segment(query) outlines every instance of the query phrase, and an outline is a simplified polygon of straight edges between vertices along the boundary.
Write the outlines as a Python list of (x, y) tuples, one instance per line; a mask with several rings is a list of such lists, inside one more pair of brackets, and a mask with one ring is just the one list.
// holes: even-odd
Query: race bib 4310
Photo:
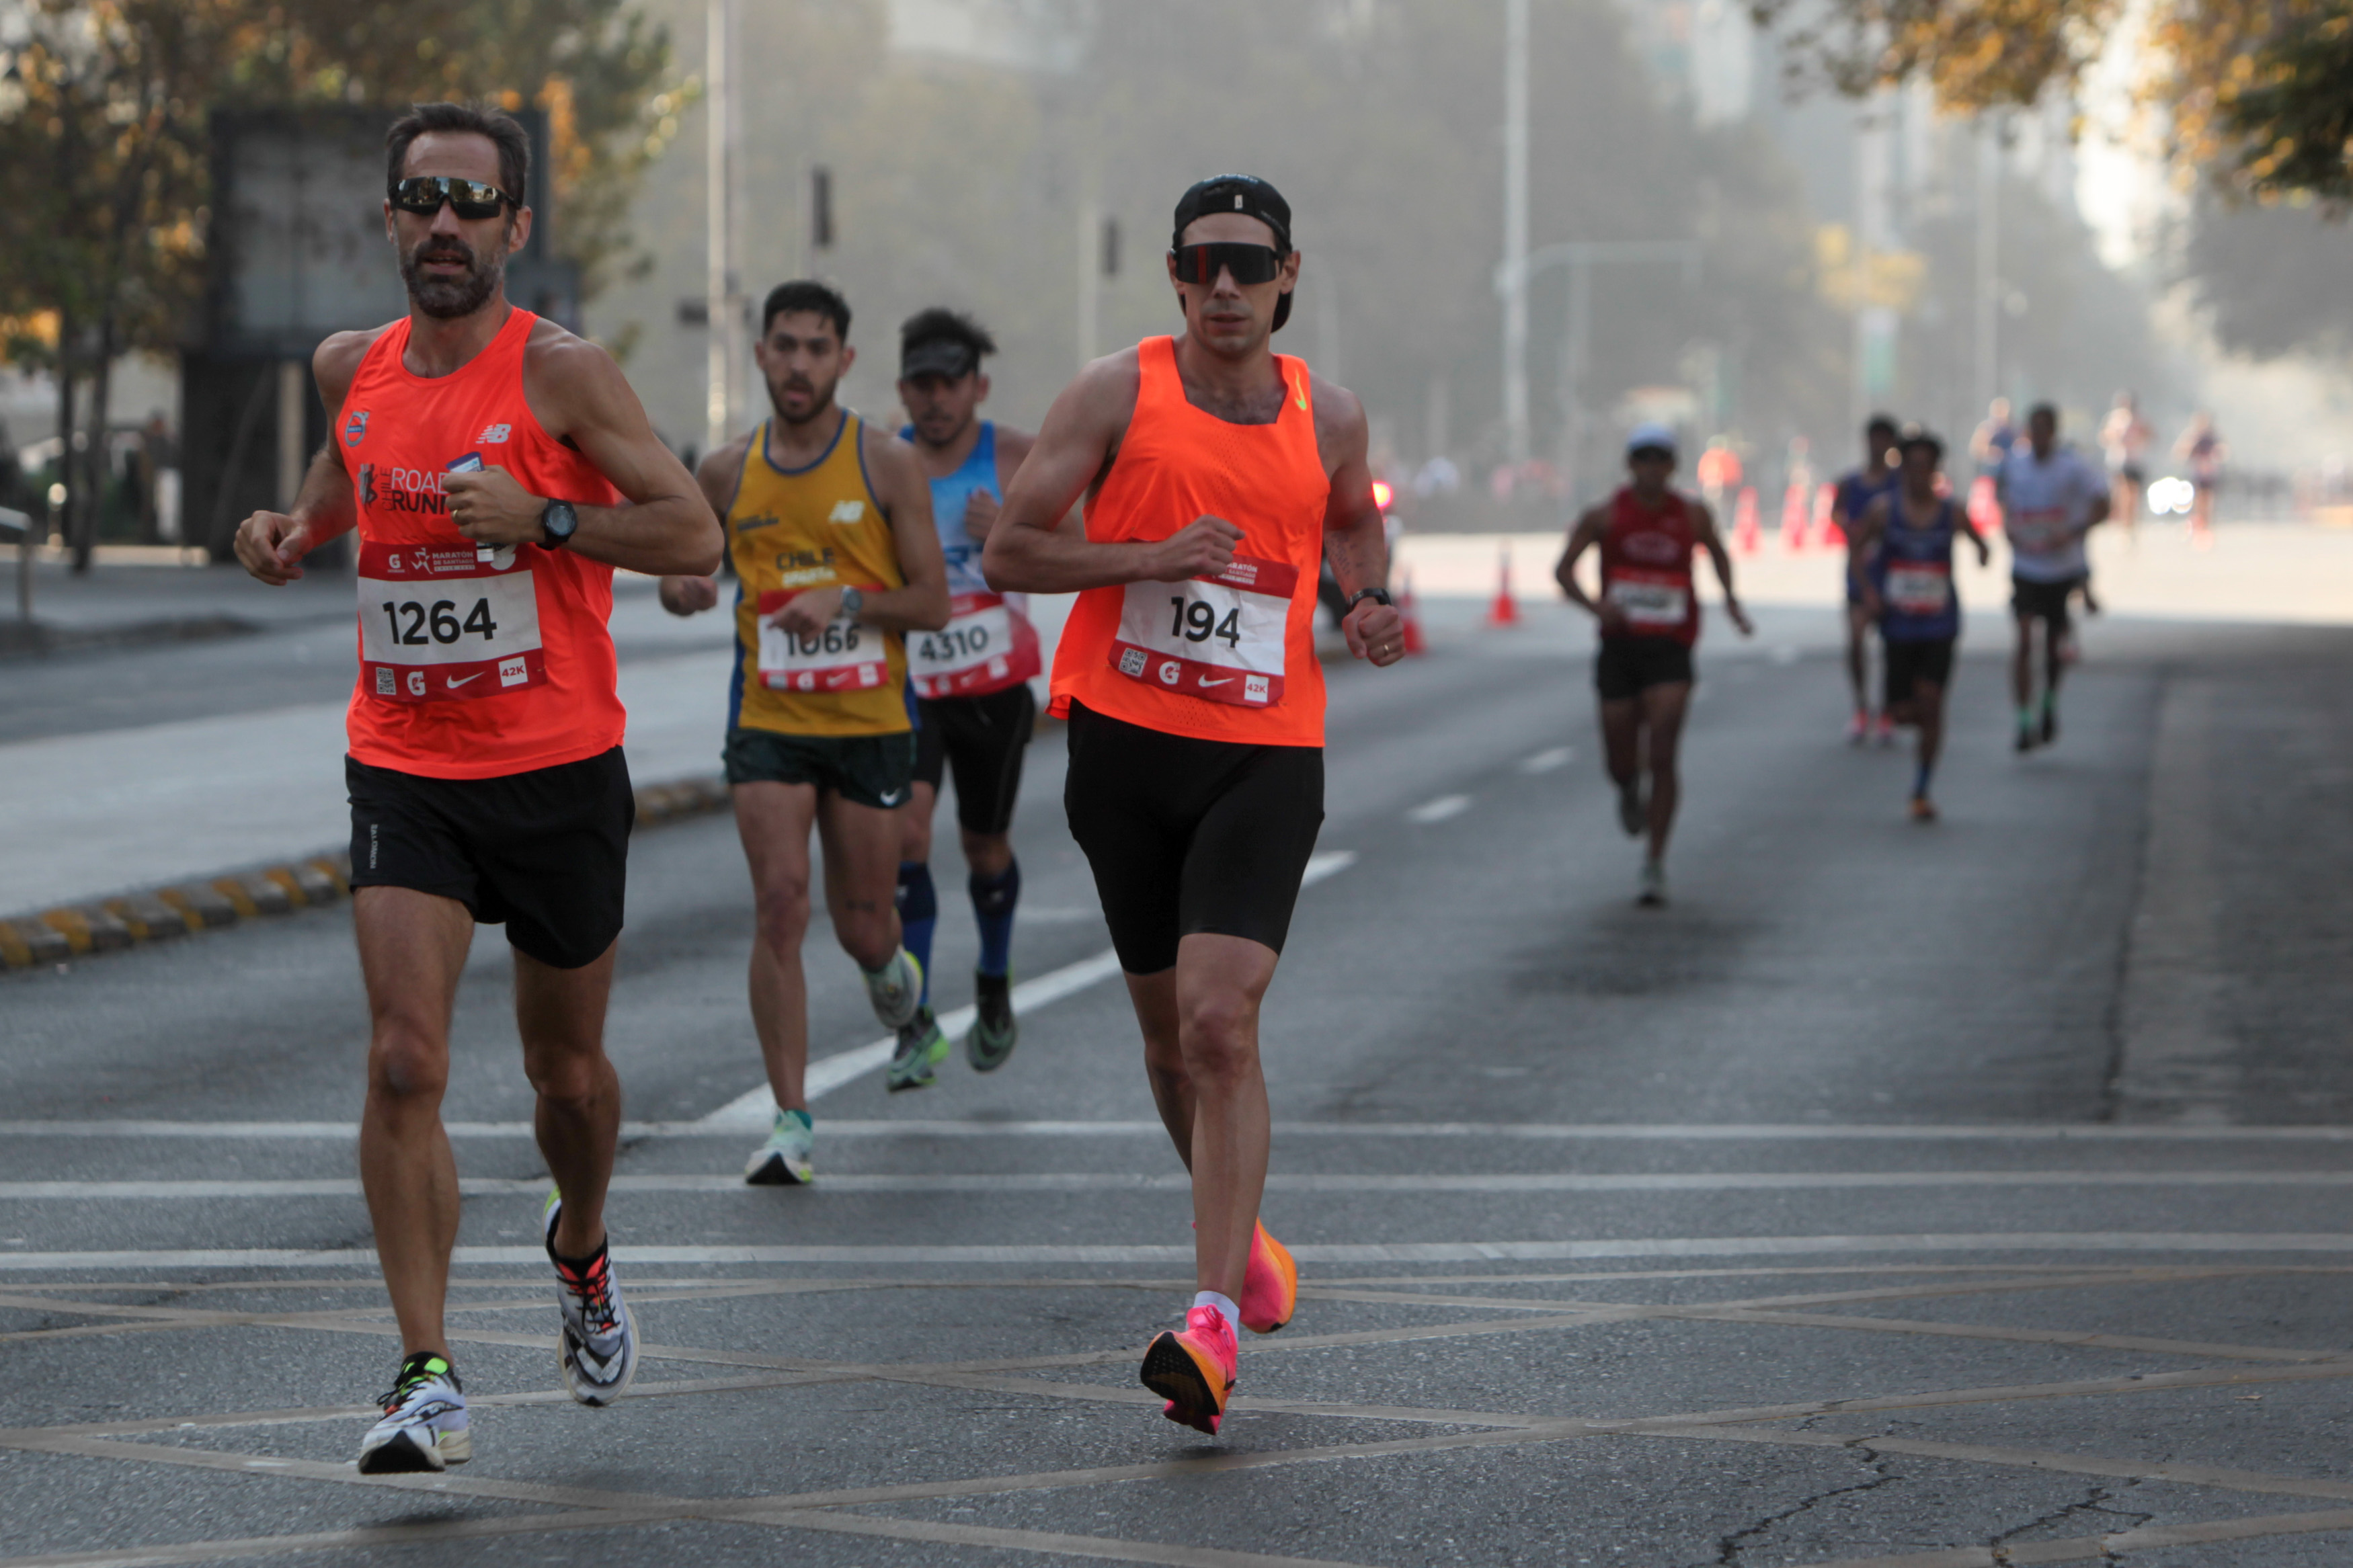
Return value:
[(862, 626), (846, 616), (838, 616), (813, 635), (788, 630), (780, 621), (780, 613), (797, 593), (773, 590), (761, 595), (758, 604), (758, 668), (762, 682), (771, 689), (807, 693), (837, 692), (881, 686), (888, 679), (887, 635), (878, 628)]
[(1042, 665), (1039, 638), (1028, 618), (996, 594), (963, 593), (953, 596), (950, 623), (939, 631), (908, 633), (906, 639), (910, 674), (919, 696), (925, 699), (984, 695), (1005, 689), (1040, 673)]
[(1221, 574), (1177, 582), (1136, 582), (1126, 586), (1119, 628), (1109, 653), (1112, 664), (1121, 674), (1163, 689), (1239, 706), (1269, 707), (1282, 703), (1284, 689), (1286, 626), (1299, 574), (1283, 563), (1237, 556)]
[(363, 543), (360, 553), (358, 613), (362, 691), (377, 699), (406, 702), (476, 699), (541, 685), (546, 682), (533, 574), (527, 563), (529, 546), (487, 552), (470, 545)]

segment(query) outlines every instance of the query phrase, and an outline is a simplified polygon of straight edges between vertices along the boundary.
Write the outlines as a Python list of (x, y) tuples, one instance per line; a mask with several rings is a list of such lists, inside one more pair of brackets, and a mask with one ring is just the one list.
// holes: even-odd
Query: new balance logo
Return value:
[(839, 524), (854, 523), (860, 521), (864, 516), (865, 504), (862, 500), (851, 500), (838, 502), (830, 511), (828, 521)]
[(496, 444), (506, 443), (510, 438), (512, 427), (510, 424), (501, 423), (488, 426), (476, 438), (478, 444)]

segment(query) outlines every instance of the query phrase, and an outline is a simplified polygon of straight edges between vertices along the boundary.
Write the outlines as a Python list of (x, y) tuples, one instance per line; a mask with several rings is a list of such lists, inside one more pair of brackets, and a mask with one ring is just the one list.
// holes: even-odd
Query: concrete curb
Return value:
[[(349, 854), (339, 850), (247, 873), (227, 875), (0, 921), (0, 969), (27, 969), (135, 947), (211, 929), (339, 901), (351, 894)], [(636, 791), (638, 829), (729, 809), (731, 800), (723, 777), (713, 774), (657, 784)]]

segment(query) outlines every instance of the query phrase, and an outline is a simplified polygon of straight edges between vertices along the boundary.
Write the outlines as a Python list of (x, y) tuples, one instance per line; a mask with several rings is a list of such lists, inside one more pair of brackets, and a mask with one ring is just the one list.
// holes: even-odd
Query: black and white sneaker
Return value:
[(634, 1377), (637, 1346), (634, 1324), (620, 1294), (606, 1243), (585, 1262), (569, 1262), (556, 1255), (554, 1240), (562, 1204), (560, 1193), (551, 1193), (543, 1207), (545, 1246), (558, 1276), (561, 1318), (558, 1345), (562, 1375), (572, 1398), (589, 1406), (604, 1406), (616, 1401)]
[(438, 1354), (420, 1351), (403, 1360), (392, 1390), (377, 1397), (385, 1414), (364, 1438), (357, 1462), (358, 1472), (364, 1475), (438, 1472), (470, 1458), (470, 1441), (465, 1400), (452, 1365)]

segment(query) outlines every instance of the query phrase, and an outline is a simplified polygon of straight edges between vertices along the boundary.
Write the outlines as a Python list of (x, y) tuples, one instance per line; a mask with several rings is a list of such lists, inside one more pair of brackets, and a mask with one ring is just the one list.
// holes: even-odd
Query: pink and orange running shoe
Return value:
[(1288, 1322), (1296, 1310), (1298, 1273), (1293, 1255), (1259, 1223), (1256, 1226), (1240, 1295), (1237, 1303), (1242, 1326), (1255, 1334), (1265, 1335), (1277, 1331)]
[(1237, 1375), (1238, 1344), (1234, 1329), (1216, 1307), (1204, 1305), (1189, 1309), (1185, 1330), (1160, 1332), (1146, 1349), (1140, 1373), (1142, 1384), (1166, 1401), (1163, 1414), (1169, 1419), (1215, 1436)]

